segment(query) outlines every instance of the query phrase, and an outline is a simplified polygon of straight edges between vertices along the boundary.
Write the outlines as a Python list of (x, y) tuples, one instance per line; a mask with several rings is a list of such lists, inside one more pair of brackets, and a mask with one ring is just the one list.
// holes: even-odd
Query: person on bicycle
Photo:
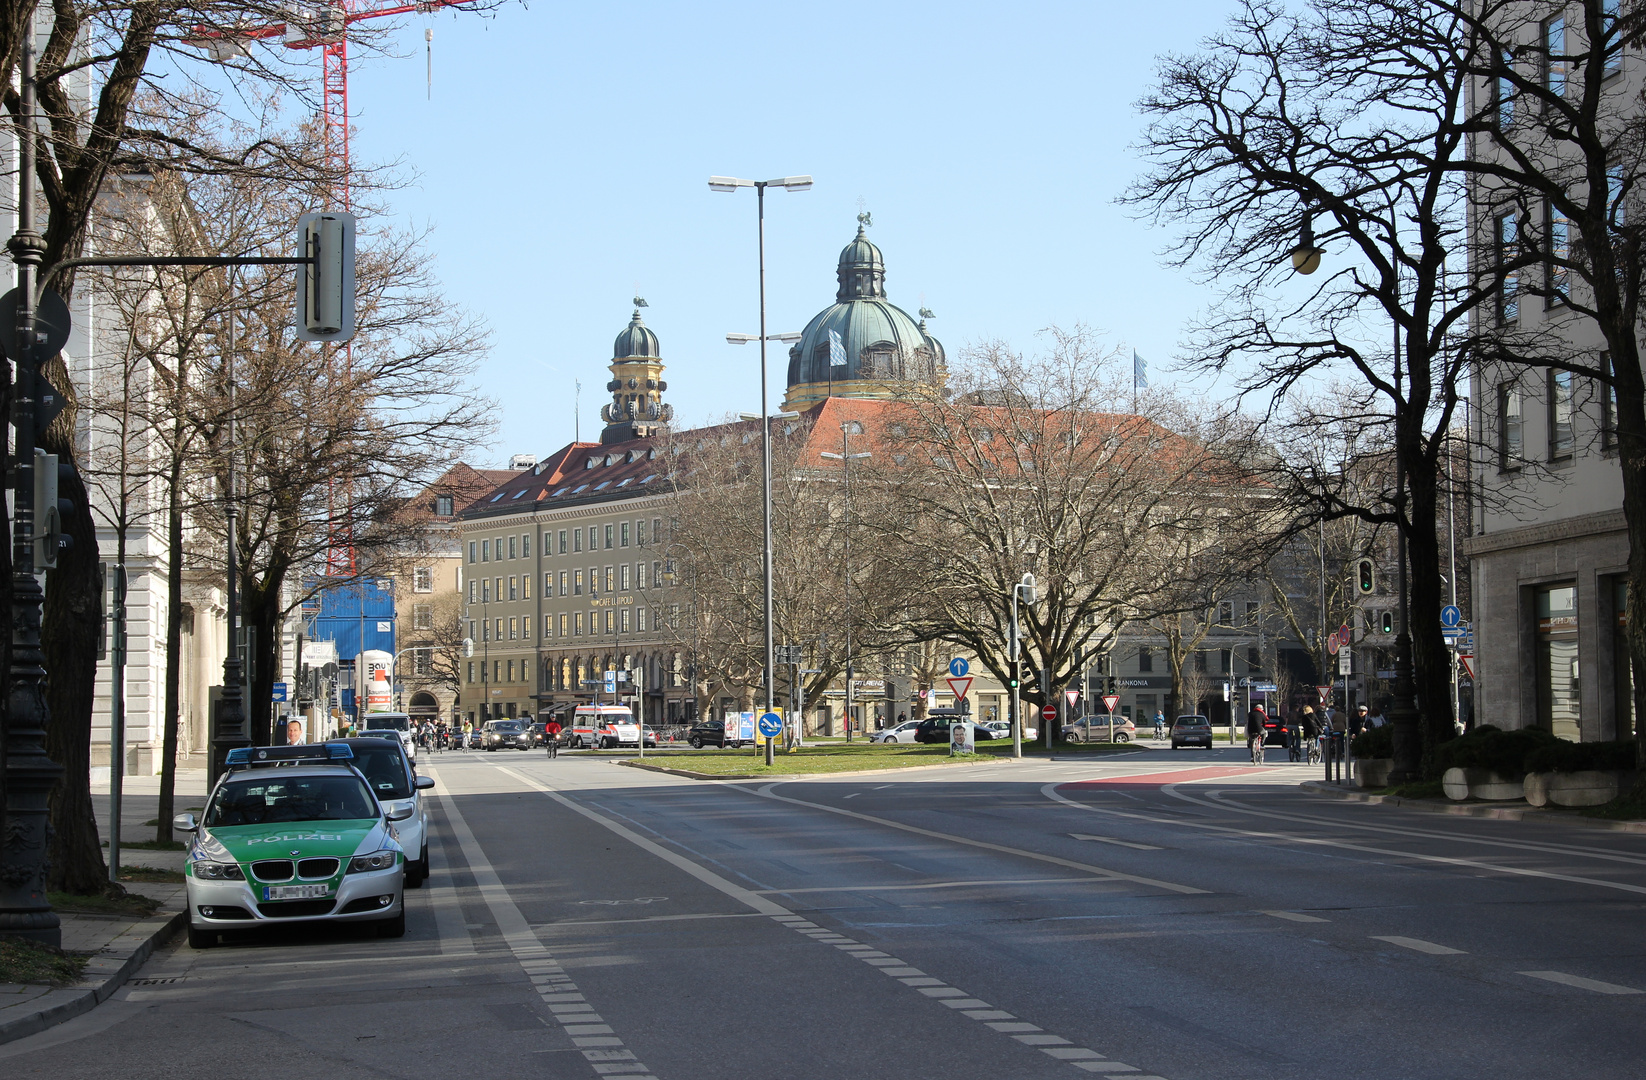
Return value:
[(1162, 711), (1157, 710), (1153, 718), (1154, 728), (1154, 738), (1159, 741), (1165, 737), (1165, 718)]
[(1246, 720), (1246, 735), (1253, 762), (1257, 764), (1265, 764), (1263, 746), (1266, 734), (1266, 717), (1260, 705), (1253, 705), (1249, 711)]
[(544, 736), (548, 757), (552, 759), (558, 757), (559, 739), (562, 726), (558, 721), (551, 717), (544, 723)]

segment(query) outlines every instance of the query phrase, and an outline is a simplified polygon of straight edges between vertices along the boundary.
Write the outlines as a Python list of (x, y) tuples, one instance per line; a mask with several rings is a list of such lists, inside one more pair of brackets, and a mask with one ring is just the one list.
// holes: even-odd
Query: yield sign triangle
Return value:
[(1065, 695), (1069, 706), (1072, 707), (1078, 698), (1080, 692), (1077, 690), (1066, 690)]
[(965, 677), (949, 677), (947, 681), (957, 702), (961, 702), (965, 700), (974, 677), (967, 676)]
[(1461, 666), (1470, 679), (1475, 679), (1474, 662), (1474, 656), (1465, 654), (1459, 654), (1458, 659)]

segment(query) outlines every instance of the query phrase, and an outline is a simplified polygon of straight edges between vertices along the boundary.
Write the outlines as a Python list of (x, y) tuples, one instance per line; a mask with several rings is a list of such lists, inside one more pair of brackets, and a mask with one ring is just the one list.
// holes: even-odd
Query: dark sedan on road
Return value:
[(498, 749), (508, 749), (531, 750), (533, 745), (532, 736), (522, 721), (505, 719), (489, 721), (484, 726), (481, 738), (481, 748), (487, 751), (494, 751)]
[(1184, 746), (1202, 746), (1208, 749), (1212, 749), (1212, 729), (1207, 717), (1199, 715), (1184, 715), (1177, 718), (1173, 723), (1170, 734), (1172, 750)]
[[(729, 746), (741, 749), (742, 741), (734, 739), (728, 740), (724, 722), (719, 720), (706, 720), (695, 725), (689, 729), (687, 741), (692, 748), (700, 749), (707, 744), (722, 748)], [(647, 745), (655, 745), (654, 742)]]
[[(914, 739), (915, 743), (940, 744), (949, 744), (953, 740), (949, 730), (954, 718), (947, 716), (931, 716), (919, 723), (914, 730)], [(974, 729), (973, 736), (975, 744), (1000, 738), (1002, 734), (974, 722), (972, 725)]]

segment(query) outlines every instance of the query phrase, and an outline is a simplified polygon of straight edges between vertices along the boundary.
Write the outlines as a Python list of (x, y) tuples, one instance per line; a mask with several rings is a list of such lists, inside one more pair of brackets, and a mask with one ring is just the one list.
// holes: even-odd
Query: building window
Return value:
[(1539, 726), (1561, 738), (1576, 741), (1581, 740), (1581, 712), (1579, 690), (1578, 619), (1575, 587), (1569, 583), (1536, 588), (1535, 594), (1538, 623), (1536, 668)]
[(472, 619), (468, 621), (468, 631), (467, 636), (470, 642), (474, 641), (476, 637), (476, 622)]
[(531, 640), (531, 616), (525, 616), (521, 618), (521, 635), (522, 639)]
[(1523, 408), (1521, 391), (1517, 383), (1511, 382), (1500, 386), (1498, 390), (1498, 446), (1500, 471), (1508, 471), (1518, 469), (1523, 456)]
[[(513, 559), (517, 557), (517, 549), (516, 538), (512, 535), (507, 538), (508, 554), (508, 559)], [(502, 544), (502, 538), (499, 538), (499, 544)], [(500, 551), (500, 559), (501, 557), (501, 549)]]
[(563, 570), (559, 572), (559, 580), (558, 595), (563, 596), (568, 595), (568, 572)]
[(662, 543), (663, 538), (661, 518), (654, 518), (652, 521), (652, 540), (654, 544)]
[(558, 550), (559, 554), (566, 554), (568, 550), (568, 535), (567, 530), (559, 530), (558, 535)]
[(542, 535), (542, 541), (541, 550), (544, 556), (551, 556), (556, 552), (553, 543), (553, 533), (549, 531), (545, 530)]
[(1512, 127), (1514, 120), (1514, 111), (1513, 56), (1512, 49), (1505, 47), (1500, 50), (1498, 58), (1499, 70), (1493, 81), (1493, 100), (1495, 121), (1499, 131), (1507, 131)]
[(1549, 461), (1569, 460), (1575, 452), (1575, 437), (1572, 419), (1572, 402), (1573, 374), (1568, 371), (1548, 371), (1548, 395)]
[[(582, 529), (576, 529), (572, 531), (572, 550), (579, 553), (582, 549)], [(564, 551), (564, 546), (562, 543), (562, 551)]]
[(436, 497), (435, 502), (435, 512), (436, 516), (450, 517), (454, 515), (454, 500), (452, 496), (448, 495), (441, 495)]
[(428, 567), (416, 567), (413, 573), (413, 591), (420, 593), (432, 592), (432, 569)]
[(468, 545), (468, 561), (471, 565), (476, 562), (476, 550), (477, 546), (476, 542), (471, 540)]
[(588, 527), (588, 536), (589, 550), (594, 551), (599, 549), (598, 529), (595, 525)]
[(495, 639), (499, 641), (504, 640), (504, 619), (500, 617), (495, 620)]
[(486, 562), (490, 560), (490, 544), (489, 540), (482, 540), (480, 546), (481, 562)]
[(1258, 647), (1249, 647), (1247, 651), (1247, 656), (1246, 660), (1249, 673), (1254, 673), (1259, 672), (1262, 666)]
[(574, 615), (574, 628), (573, 630), (574, 636), (582, 636), (584, 629), (584, 613), (577, 611)]
[(1229, 627), (1233, 625), (1233, 603), (1227, 601), (1218, 603), (1218, 626)]
[(520, 575), (521, 595), (521, 600), (527, 600), (531, 599), (530, 584), (532, 579), (530, 575)]
[(433, 619), (432, 606), (428, 604), (414, 604), (413, 609), (413, 628), (417, 630), (428, 630), (433, 628)]
[(425, 648), (419, 648), (413, 651), (414, 669), (414, 675), (423, 678), (431, 676), (433, 672), (432, 655), (432, 650)]
[(565, 613), (559, 614), (559, 636), (564, 637), (568, 636), (569, 615)]
[(661, 588), (663, 584), (662, 576), (663, 574), (661, 561), (654, 561), (652, 564), (652, 588)]
[(583, 591), (583, 571), (579, 569), (573, 572), (573, 595), (582, 595)]
[(472, 604), (477, 602), (477, 580), (471, 578), (468, 584), (468, 603)]
[(630, 566), (626, 562), (619, 567), (620, 572), (619, 591), (626, 592), (630, 591)]
[(531, 534), (522, 534), (520, 539), (521, 551), (521, 558), (527, 558), (531, 557)]
[(508, 579), (508, 591), (507, 595), (509, 600), (512, 601), (519, 599), (518, 593), (517, 578), (511, 575)]
[(480, 624), (481, 632), (481, 642), (489, 642), (491, 639), (491, 625), (489, 620), (481, 620)]
[(620, 547), (627, 548), (630, 543), (630, 526), (628, 522), (623, 522), (620, 526), (620, 535), (619, 539)]
[(1507, 269), (1519, 256), (1518, 235), (1518, 223), (1513, 211), (1497, 215), (1494, 220), (1495, 256), (1501, 278), (1498, 295), (1498, 321), (1506, 323), (1515, 321), (1518, 317), (1518, 270)]
[(1245, 604), (1245, 624), (1249, 626), (1257, 625), (1259, 621), (1260, 607), (1260, 602), (1248, 601)]
[(620, 611), (620, 631), (623, 633), (629, 633), (631, 628), (630, 625), (630, 608), (625, 608)]
[[(1544, 21), (1541, 30), (1541, 81), (1543, 88), (1551, 98), (1564, 98), (1567, 75), (1567, 50), (1565, 21), (1563, 16), (1556, 16)], [(1545, 101), (1544, 113), (1552, 112), (1555, 107), (1553, 101)]]
[(604, 526), (604, 548), (609, 550), (614, 547), (614, 527), (611, 523)]
[(1193, 670), (1197, 673), (1205, 673), (1208, 668), (1206, 653), (1204, 650), (1196, 650), (1193, 654)]
[(515, 682), (515, 661), (510, 660), (506, 662), (506, 681), (510, 683)]
[(467, 665), (467, 677), (466, 681), (471, 684), (475, 682), (475, 664), (473, 661), (469, 661)]
[(1138, 668), (1139, 672), (1153, 672), (1153, 658), (1152, 649), (1144, 647), (1139, 649), (1137, 654)]
[(504, 586), (502, 577), (495, 578), (495, 586), (494, 595), (499, 602), (502, 602), (504, 598)]
[(1618, 37), (1617, 24), (1620, 12), (1620, 0), (1601, 0), (1601, 29), (1606, 38), (1603, 66), (1603, 77), (1609, 77), (1621, 71), (1621, 42)]
[(490, 579), (481, 579), (481, 603), (489, 603), (491, 598), (491, 584)]
[[(1600, 385), (1601, 419), (1601, 444), (1603, 450), (1612, 450), (1617, 448), (1617, 393), (1615, 385), (1609, 381)], [(1610, 380), (1612, 374), (1612, 364), (1609, 352), (1602, 352), (1599, 358), (1600, 367)]]
[(637, 519), (635, 522), (635, 541), (637, 546), (645, 546), (647, 542), (646, 535), (645, 519)]
[(644, 633), (647, 628), (647, 609), (643, 607), (636, 609), (636, 633)]
[(1545, 272), (1547, 289), (1546, 306), (1551, 307), (1566, 301), (1569, 278), (1568, 265), (1571, 257), (1570, 236), (1570, 219), (1545, 202), (1545, 228), (1548, 239)]

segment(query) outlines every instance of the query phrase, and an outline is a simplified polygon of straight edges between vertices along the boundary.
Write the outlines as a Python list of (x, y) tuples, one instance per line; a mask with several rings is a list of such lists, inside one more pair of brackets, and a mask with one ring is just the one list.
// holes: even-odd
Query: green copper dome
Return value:
[(630, 323), (617, 337), (614, 343), (613, 360), (621, 360), (627, 358), (660, 358), (660, 348), (657, 336), (645, 326), (638, 307), (634, 311)]

